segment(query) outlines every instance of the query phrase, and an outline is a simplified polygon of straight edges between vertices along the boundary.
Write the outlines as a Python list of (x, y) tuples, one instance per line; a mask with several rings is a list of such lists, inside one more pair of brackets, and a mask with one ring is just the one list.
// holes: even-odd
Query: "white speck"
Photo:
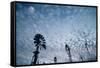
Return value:
[(32, 6), (30, 6), (28, 10), (32, 15), (35, 11), (35, 8)]

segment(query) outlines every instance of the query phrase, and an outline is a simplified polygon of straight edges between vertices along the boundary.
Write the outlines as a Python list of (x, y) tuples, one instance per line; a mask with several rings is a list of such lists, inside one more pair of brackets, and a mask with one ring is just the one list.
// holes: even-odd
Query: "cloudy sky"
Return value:
[[(41, 53), (39, 55), (39, 62), (41, 63), (45, 62), (46, 63), (51, 63), (55, 62), (53, 61), (55, 56), (57, 57), (57, 62), (69, 62), (67, 52), (66, 54), (65, 47), (65, 43), (69, 44), (69, 40), (72, 39), (76, 40), (79, 34), (78, 31), (82, 32), (83, 31), (89, 33), (87, 32), (91, 32), (91, 35), (89, 35), (89, 38), (92, 39), (96, 37), (96, 8), (94, 7), (87, 7), (73, 6), (55, 5), (39, 4), (21, 3), (16, 3), (16, 60), (17, 65), (28, 65), (32, 62), (31, 61), (33, 54), (32, 52), (35, 50), (34, 47), (34, 42), (33, 37), (34, 39), (35, 34), (42, 34), (44, 37), (46, 41), (47, 50), (41, 50)], [(80, 61), (79, 58), (77, 51), (79, 51), (78, 46), (79, 45), (68, 45), (72, 48), (72, 52), (73, 56), (72, 57), (73, 61)], [(93, 51), (93, 57), (94, 55), (95, 51), (94, 53)]]

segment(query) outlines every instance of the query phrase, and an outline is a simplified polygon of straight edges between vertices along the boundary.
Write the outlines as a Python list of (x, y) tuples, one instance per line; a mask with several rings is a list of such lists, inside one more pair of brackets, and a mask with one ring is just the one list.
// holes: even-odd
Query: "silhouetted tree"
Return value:
[(58, 58), (54, 57), (54, 63), (57, 63), (57, 59)]
[[(41, 53), (38, 51), (42, 49), (40, 48), (46, 49), (46, 43), (44, 38), (43, 35), (39, 34), (36, 34), (34, 38), (34, 42), (36, 49), (33, 53), (34, 53), (34, 56), (32, 58), (32, 64), (31, 62), (32, 65), (40, 63), (39, 62), (39, 60), (37, 63), (38, 58), (38, 54)], [(33, 60), (34, 57), (34, 62)]]
[[(93, 58), (92, 57), (94, 56), (92, 55), (93, 53), (91, 52), (91, 48), (92, 48), (92, 51), (95, 51), (95, 49), (94, 49), (95, 47), (94, 47), (95, 46), (95, 43), (94, 42), (95, 42), (95, 36), (93, 34), (96, 32), (92, 32), (92, 30), (89, 30), (89, 31), (80, 31), (79, 29), (78, 34), (79, 37), (78, 37), (78, 42), (81, 42), (81, 44), (78, 44), (84, 46), (85, 49), (86, 50), (86, 52), (88, 55), (86, 56), (87, 57), (87, 60), (93, 60)], [(81, 58), (81, 60), (84, 60), (85, 59), (84, 56), (79, 57)], [(92, 36), (93, 35), (93, 36)], [(92, 54), (91, 53), (92, 53)], [(82, 58), (83, 58), (83, 59)], [(92, 59), (91, 59), (92, 58)], [(95, 59), (95, 58), (94, 59)]]
[(83, 32), (79, 32), (80, 36), (81, 37), (85, 40), (83, 41), (84, 43), (85, 49), (86, 47), (87, 52), (89, 55), (90, 57), (89, 46), (88, 48), (89, 45), (87, 40), (90, 40), (86, 37), (89, 37), (90, 33), (88, 32), (87, 34), (84, 30)]
[(70, 48), (66, 43), (65, 48), (65, 49), (69, 57), (69, 61), (72, 62), (71, 51), (70, 53)]

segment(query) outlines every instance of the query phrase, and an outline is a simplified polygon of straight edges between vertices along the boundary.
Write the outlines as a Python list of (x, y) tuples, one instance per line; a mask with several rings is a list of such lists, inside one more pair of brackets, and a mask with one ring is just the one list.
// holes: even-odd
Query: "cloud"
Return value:
[(32, 6), (31, 5), (28, 9), (29, 13), (34, 14), (35, 12), (35, 8)]

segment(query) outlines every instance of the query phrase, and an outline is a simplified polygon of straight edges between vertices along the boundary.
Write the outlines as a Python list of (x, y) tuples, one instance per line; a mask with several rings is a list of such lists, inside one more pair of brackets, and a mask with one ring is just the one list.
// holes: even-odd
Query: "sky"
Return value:
[[(60, 5), (54, 5), (46, 4), (22, 3), (16, 3), (16, 64), (19, 65), (29, 65), (31, 64), (32, 56), (35, 54), (31, 53), (35, 50), (34, 40), (34, 36), (37, 34), (42, 34), (44, 37), (46, 41), (47, 50), (41, 50), (40, 54), (39, 55), (39, 63), (41, 63), (42, 65), (43, 62), (48, 63), (54, 63), (54, 57), (57, 57), (57, 61), (58, 63), (65, 62), (69, 62), (69, 59), (67, 54), (65, 50), (65, 46), (66, 42), (71, 48), (72, 60), (76, 62), (81, 60), (80, 59), (79, 54), (80, 54), (84, 57), (84, 61), (87, 61), (88, 58), (86, 50), (85, 50), (83, 45), (79, 45), (79, 43), (76, 45), (72, 45), (73, 42), (69, 40), (72, 40), (77, 41), (77, 38), (79, 38), (83, 40), (85, 38), (80, 37), (80, 33), (84, 32), (87, 34), (89, 33), (88, 39), (92, 39), (95, 43), (96, 41), (96, 7), (88, 7), (78, 6)], [(91, 49), (90, 47), (91, 54), (91, 58), (95, 57), (96, 55), (96, 44), (94, 44), (94, 49)], [(83, 51), (82, 49), (83, 47)]]

